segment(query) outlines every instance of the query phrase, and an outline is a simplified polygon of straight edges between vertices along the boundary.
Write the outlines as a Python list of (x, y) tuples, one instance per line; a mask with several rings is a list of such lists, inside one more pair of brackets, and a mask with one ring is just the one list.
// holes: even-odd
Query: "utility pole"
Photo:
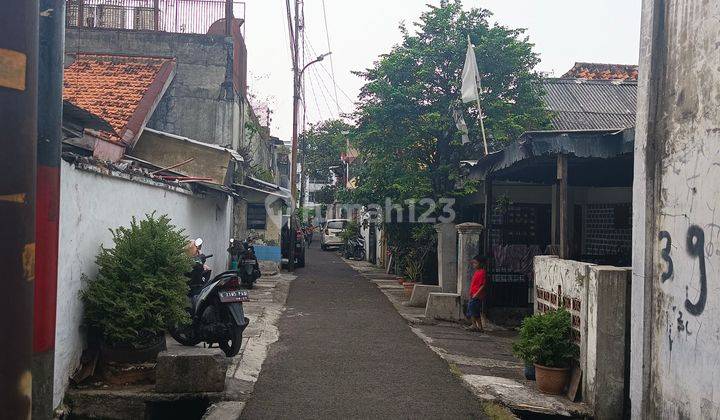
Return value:
[(322, 54), (300, 68), (299, 41), (304, 30), (304, 21), (300, 24), (300, 18), (302, 14), (301, 8), (302, 0), (295, 0), (294, 38), (292, 37), (293, 72), (294, 76), (293, 109), (293, 127), (292, 131), (290, 188), (291, 190), (291, 208), (289, 224), (290, 235), (289, 242), (289, 258), (288, 267), (290, 271), (294, 270), (295, 256), (296, 234), (297, 228), (294, 215), (297, 204), (297, 174), (298, 142), (299, 106), (301, 98), (302, 82), (302, 78), (305, 71), (311, 65), (319, 62), (331, 54), (330, 52)]
[[(300, 143), (300, 196), (299, 207), (304, 210), (304, 203), (306, 191), (306, 173), (307, 175), (306, 166), (307, 137), (306, 128), (306, 93), (304, 81), (304, 73), (303, 73), (300, 80), (301, 84), (302, 118), (302, 127)], [(305, 53), (304, 31), (302, 33), (302, 56), (304, 61)], [(304, 13), (303, 15), (303, 30), (304, 28)]]
[(296, 235), (297, 227), (295, 221), (295, 214), (297, 195), (297, 162), (298, 130), (298, 114), (300, 95), (300, 88), (299, 47), (300, 32), (301, 28), (300, 23), (300, 4), (301, 0), (295, 0), (294, 33), (292, 49), (293, 54), (293, 122), (292, 135), (290, 181), (291, 199), (289, 226), (289, 238), (288, 267), (290, 271), (294, 271), (295, 265), (295, 257)]
[(37, 128), (38, 138), (37, 161), (36, 250), (33, 332), (33, 356), (32, 367), (33, 383), (33, 419), (51, 419), (53, 412), (53, 388), (58, 251), (60, 184), (60, 164), (62, 125), (62, 102), (65, 14), (65, 0), (40, 0), (38, 71), (38, 113)]
[(8, 0), (3, 3), (3, 11), (0, 15), (0, 117), (0, 143), (3, 147), (0, 160), (3, 175), (0, 179), (0, 265), (3, 271), (0, 298), (0, 339), (3, 349), (0, 359), (0, 404), (3, 418), (16, 419), (26, 419), (31, 417), (32, 397), (32, 379), (31, 366), (33, 343), (33, 295), (35, 271), (35, 193), (37, 149), (37, 87), (38, 23), (39, 9), (37, 0)]

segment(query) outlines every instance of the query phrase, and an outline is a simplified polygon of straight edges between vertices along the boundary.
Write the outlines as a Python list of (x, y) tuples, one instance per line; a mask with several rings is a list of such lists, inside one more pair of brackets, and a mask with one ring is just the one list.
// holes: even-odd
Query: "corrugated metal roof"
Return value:
[(552, 123), (553, 130), (583, 130), (616, 129), (635, 127), (637, 83), (633, 81), (562, 79), (549, 78), (543, 80), (543, 86), (547, 92), (544, 99), (549, 110), (555, 114)]

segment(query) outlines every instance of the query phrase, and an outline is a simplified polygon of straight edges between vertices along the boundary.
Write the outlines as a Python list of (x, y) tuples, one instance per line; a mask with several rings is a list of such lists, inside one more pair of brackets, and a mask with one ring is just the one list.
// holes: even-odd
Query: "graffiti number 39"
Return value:
[[(703, 229), (696, 225), (693, 225), (688, 228), (686, 246), (688, 254), (692, 257), (699, 259), (699, 274), (700, 286), (699, 295), (696, 302), (692, 303), (687, 295), (689, 287), (686, 285), (686, 298), (684, 306), (689, 314), (696, 316), (702, 314), (705, 308), (707, 297), (707, 282), (705, 258), (704, 247), (705, 249), (705, 237)], [(660, 276), (661, 281), (664, 282), (671, 278), (674, 272), (674, 264), (671, 256), (672, 242), (671, 235), (666, 231), (660, 231), (658, 237), (660, 241), (666, 240), (665, 247), (661, 249), (661, 258), (665, 261), (667, 268)]]

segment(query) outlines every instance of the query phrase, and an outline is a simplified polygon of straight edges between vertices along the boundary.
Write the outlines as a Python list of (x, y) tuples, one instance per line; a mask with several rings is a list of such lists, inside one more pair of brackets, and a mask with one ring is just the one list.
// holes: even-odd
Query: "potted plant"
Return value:
[(87, 280), (88, 285), (81, 295), (84, 305), (85, 324), (99, 341), (103, 361), (126, 363), (152, 361), (165, 346), (164, 331), (168, 325), (189, 321), (186, 306), (188, 288), (184, 273), (189, 269), (191, 261), (185, 250), (187, 239), (182, 230), (175, 227), (165, 215), (158, 217), (154, 213), (139, 222), (133, 218), (129, 227), (120, 227), (112, 231), (114, 249), (102, 246), (96, 260), (99, 270), (97, 276)]
[(562, 393), (569, 382), (570, 366), (571, 361), (578, 356), (579, 352), (572, 339), (571, 332), (571, 315), (567, 310), (561, 308), (541, 314), (537, 314), (523, 320), (520, 330), (518, 341), (513, 344), (513, 352), (527, 364), (534, 364), (537, 384), (539, 390), (544, 393), (557, 395)]
[(411, 251), (407, 256), (405, 260), (405, 277), (406, 281), (403, 283), (405, 294), (408, 298), (411, 296), (415, 283), (418, 282), (422, 275), (423, 266), (421, 261), (418, 260), (414, 251)]

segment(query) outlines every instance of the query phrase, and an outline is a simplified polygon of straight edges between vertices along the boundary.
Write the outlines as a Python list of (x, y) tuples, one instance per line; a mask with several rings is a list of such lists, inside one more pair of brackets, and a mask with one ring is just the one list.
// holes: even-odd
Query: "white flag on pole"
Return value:
[(463, 68), (462, 75), (461, 98), (464, 103), (475, 101), (478, 109), (478, 118), (481, 130), (485, 155), (488, 155), (488, 148), (483, 119), (483, 115), (480, 100), (481, 80), (473, 45), (468, 34), (468, 46), (466, 54), (466, 60)]
[(480, 77), (473, 45), (472, 45), (468, 36), (468, 45), (464, 67), (462, 73), (462, 88), (461, 86), (462, 101), (466, 103), (479, 100), (479, 87)]

